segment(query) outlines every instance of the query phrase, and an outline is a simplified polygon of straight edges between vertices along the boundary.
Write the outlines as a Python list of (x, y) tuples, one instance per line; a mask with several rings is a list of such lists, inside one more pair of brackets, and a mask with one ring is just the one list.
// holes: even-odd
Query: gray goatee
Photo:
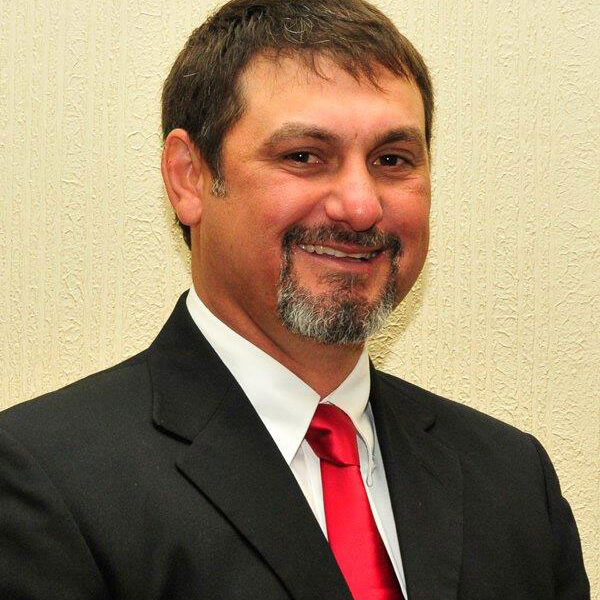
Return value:
[[(283, 242), (283, 260), (280, 275), (278, 294), (278, 313), (285, 326), (293, 332), (329, 345), (361, 344), (371, 335), (381, 328), (394, 307), (396, 294), (396, 276), (398, 268), (398, 260), (402, 250), (400, 239), (395, 236), (384, 234), (376, 229), (360, 232), (340, 230), (330, 226), (323, 226), (309, 229), (304, 227), (296, 226), (286, 233)], [(352, 274), (334, 273), (324, 276), (322, 281), (331, 284), (331, 291), (323, 294), (315, 294), (303, 288), (294, 271), (291, 256), (293, 246), (300, 244), (318, 245), (325, 242), (351, 243), (367, 247), (381, 247), (390, 253), (391, 266), (387, 281), (380, 295), (376, 300), (369, 302), (354, 292), (360, 277)]]

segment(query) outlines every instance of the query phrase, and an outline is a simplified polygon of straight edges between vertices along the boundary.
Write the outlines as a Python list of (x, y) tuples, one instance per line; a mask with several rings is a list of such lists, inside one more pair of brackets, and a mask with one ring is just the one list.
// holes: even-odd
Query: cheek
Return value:
[(289, 177), (283, 177), (279, 179), (273, 178), (272, 184), (260, 188), (254, 197), (258, 202), (254, 208), (262, 223), (263, 231), (275, 236), (282, 236), (290, 227), (300, 224), (307, 224), (318, 219), (319, 207), (322, 203), (321, 199), (322, 191), (318, 186), (312, 186), (305, 181), (297, 180), (290, 181)]
[(405, 235), (419, 239), (426, 233), (428, 232), (429, 226), (429, 211), (426, 207), (422, 206), (410, 206), (405, 208), (400, 216), (400, 220), (401, 230), (405, 232)]
[(390, 205), (390, 209), (388, 215), (389, 228), (400, 236), (405, 244), (410, 242), (417, 243), (423, 242), (427, 245), (429, 234), (429, 220), (430, 204), (428, 196), (420, 197), (411, 196), (398, 199)]

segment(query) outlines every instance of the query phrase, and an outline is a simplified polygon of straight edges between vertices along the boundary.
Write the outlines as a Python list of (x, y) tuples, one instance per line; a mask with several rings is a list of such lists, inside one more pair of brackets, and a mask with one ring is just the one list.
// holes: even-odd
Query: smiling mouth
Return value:
[(329, 256), (337, 258), (347, 258), (362, 261), (367, 261), (379, 255), (382, 251), (382, 249), (364, 253), (348, 253), (323, 245), (299, 244), (298, 245), (301, 249), (308, 253)]

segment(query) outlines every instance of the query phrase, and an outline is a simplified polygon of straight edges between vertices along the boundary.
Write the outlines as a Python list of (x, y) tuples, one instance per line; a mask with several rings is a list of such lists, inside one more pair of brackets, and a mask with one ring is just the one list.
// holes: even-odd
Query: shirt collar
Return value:
[[(266, 427), (289, 466), (300, 447), (320, 399), (319, 394), (288, 369), (269, 355), (238, 334), (217, 318), (203, 303), (192, 286), (187, 296), (186, 305), (193, 320), (241, 387)], [(368, 355), (365, 346), (353, 370), (343, 382), (322, 401), (335, 404), (349, 415), (371, 455), (373, 451), (373, 426), (366, 408), (370, 391), (370, 379)]]

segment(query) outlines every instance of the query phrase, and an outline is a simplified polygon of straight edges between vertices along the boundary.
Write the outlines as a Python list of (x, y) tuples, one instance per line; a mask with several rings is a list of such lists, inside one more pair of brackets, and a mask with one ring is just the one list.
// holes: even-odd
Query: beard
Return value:
[[(296, 225), (285, 234), (283, 241), (283, 258), (279, 280), (277, 309), (280, 319), (290, 331), (328, 345), (356, 345), (364, 343), (367, 338), (379, 330), (395, 307), (398, 260), (403, 249), (399, 237), (384, 234), (376, 229), (360, 232), (347, 231), (325, 226), (310, 229)], [(322, 281), (331, 287), (327, 293), (316, 294), (302, 287), (294, 270), (291, 257), (293, 247), (302, 244), (318, 245), (326, 242), (350, 243), (372, 248), (379, 247), (390, 253), (390, 272), (379, 296), (370, 302), (361, 297), (357, 289), (360, 284), (360, 276), (353, 274), (333, 273), (323, 276)]]

